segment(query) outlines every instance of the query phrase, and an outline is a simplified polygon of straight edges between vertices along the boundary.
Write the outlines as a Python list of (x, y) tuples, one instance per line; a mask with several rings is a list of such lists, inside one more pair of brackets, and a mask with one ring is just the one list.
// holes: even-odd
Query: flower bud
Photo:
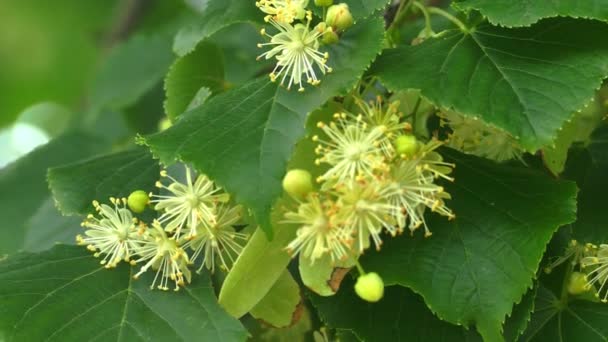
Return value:
[(128, 196), (127, 202), (129, 209), (135, 213), (142, 213), (150, 201), (149, 195), (144, 191), (138, 190), (133, 192)]
[(312, 176), (308, 171), (299, 169), (295, 169), (289, 171), (284, 178), (282, 184), (285, 191), (291, 196), (297, 199), (302, 199), (309, 193), (313, 190)]
[(315, 5), (319, 7), (327, 7), (332, 5), (333, 4), (333, 0), (314, 0)]
[(568, 292), (572, 295), (579, 295), (589, 290), (588, 282), (587, 278), (585, 274), (580, 272), (572, 272), (569, 279), (567, 286)]
[(321, 39), (321, 42), (326, 45), (329, 45), (337, 43), (339, 41), (339, 37), (337, 33), (330, 27), (328, 27), (324, 32)]
[(171, 119), (165, 118), (158, 123), (158, 128), (159, 132), (161, 132), (171, 127), (172, 125)]
[(333, 5), (329, 8), (327, 12), (326, 23), (334, 28), (338, 31), (343, 31), (347, 29), (353, 25), (354, 20), (347, 4), (341, 3), (342, 4)]
[(417, 153), (419, 147), (418, 142), (415, 136), (411, 135), (400, 135), (395, 141), (395, 146), (396, 150), (399, 155), (411, 156)]
[(359, 297), (366, 301), (371, 302), (377, 302), (383, 297), (384, 291), (384, 284), (382, 278), (378, 274), (374, 272), (370, 272), (360, 276), (359, 277), (354, 287), (356, 292)]

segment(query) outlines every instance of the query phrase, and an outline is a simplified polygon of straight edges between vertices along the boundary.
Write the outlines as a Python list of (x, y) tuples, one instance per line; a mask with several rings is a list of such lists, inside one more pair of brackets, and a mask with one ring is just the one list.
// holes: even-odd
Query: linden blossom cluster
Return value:
[(566, 249), (564, 255), (558, 258), (544, 270), (549, 274), (552, 270), (566, 261), (570, 261), (574, 269), (570, 276), (567, 286), (569, 293), (573, 295), (580, 295), (591, 292), (597, 299), (603, 303), (608, 303), (608, 244), (595, 245), (591, 243), (581, 244), (573, 239), (570, 244)]
[(402, 121), (402, 114), (398, 112), (398, 102), (391, 103), (386, 107), (380, 97), (374, 102), (368, 103), (357, 101), (361, 112), (356, 115), (349, 113), (336, 113), (331, 123), (318, 122), (318, 127), (324, 132), (324, 137), (314, 136), (312, 140), (319, 143), (315, 151), (320, 156), (315, 163), (328, 165), (329, 169), (316, 180), (320, 183), (320, 191), (312, 192), (312, 185), (307, 185), (308, 172), (301, 170), (291, 170), (283, 181), (284, 189), (299, 202), (298, 210), (285, 213), (285, 222), (299, 225), (297, 236), (286, 248), (293, 254), (299, 254), (312, 262), (328, 254), (333, 262), (361, 253), (370, 246), (370, 238), (378, 250), (382, 243), (381, 233), (386, 232), (393, 236), (402, 233), (406, 225), (412, 233), (420, 227), (424, 227), (426, 237), (432, 235), (423, 216), (427, 208), (451, 219), (455, 216), (443, 201), (451, 197), (435, 182), (440, 178), (453, 180), (449, 175), (455, 165), (444, 162), (441, 156), (435, 151), (442, 143), (434, 139), (426, 143), (420, 143), (409, 133), (411, 127)]
[[(353, 25), (353, 20), (346, 4), (340, 4), (329, 7), (325, 20), (312, 28), (311, 24), (313, 17), (311, 11), (306, 10), (310, 0), (258, 0), (255, 5), (262, 11), (267, 14), (264, 19), (274, 27), (278, 32), (273, 35), (268, 34), (265, 29), (261, 29), (261, 34), (269, 39), (269, 42), (257, 44), (260, 49), (268, 46), (269, 50), (261, 54), (257, 59), (276, 59), (276, 66), (270, 74), (270, 79), (274, 82), (279, 79), (281, 85), (286, 85), (288, 90), (294, 85), (298, 85), (298, 91), (304, 91), (303, 81), (314, 86), (320, 84), (320, 76), (333, 71), (327, 64), (329, 53), (318, 51), (322, 43), (329, 44), (337, 42), (339, 38), (338, 33)], [(314, 1), (319, 6), (329, 6), (331, 2), (325, 1), (321, 3)]]
[[(99, 257), (103, 256), (101, 263), (107, 268), (115, 268), (122, 260), (132, 265), (144, 264), (135, 275), (136, 279), (150, 268), (156, 271), (151, 288), (158, 284), (157, 289), (168, 290), (169, 281), (175, 283), (175, 290), (191, 281), (191, 273), (188, 267), (201, 257), (200, 273), (204, 267), (214, 273), (216, 265), (227, 271), (242, 250), (248, 235), (235, 231), (234, 226), (242, 218), (242, 207), (229, 204), (229, 196), (204, 175), (196, 175), (186, 166), (185, 181), (181, 182), (168, 175), (166, 171), (161, 172), (162, 177), (169, 180), (171, 184), (165, 185), (159, 181), (156, 185), (165, 192), (160, 195), (148, 195), (140, 191), (133, 192), (128, 199), (109, 198), (112, 206), (93, 201), (97, 215), (90, 214), (81, 225), (86, 228), (84, 234), (76, 237), (78, 244), (85, 245)], [(152, 203), (161, 216), (149, 227), (134, 217), (132, 211), (143, 213), (148, 203)]]
[(486, 124), (482, 121), (475, 118), (468, 118), (461, 114), (451, 111), (446, 111), (439, 114), (442, 119), (442, 125), (448, 125), (452, 130), (447, 145), (462, 152), (494, 160), (500, 162), (516, 159), (521, 159), (523, 152), (522, 148), (514, 137), (504, 131)]

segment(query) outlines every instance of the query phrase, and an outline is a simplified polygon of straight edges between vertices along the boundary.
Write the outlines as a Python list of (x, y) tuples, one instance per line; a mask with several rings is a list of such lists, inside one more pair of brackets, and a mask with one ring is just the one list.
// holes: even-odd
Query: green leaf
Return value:
[(189, 105), (202, 87), (206, 87), (214, 93), (224, 90), (224, 72), (222, 51), (215, 45), (207, 42), (203, 42), (191, 53), (177, 59), (170, 68), (165, 80), (166, 99), (164, 105), (167, 115), (173, 120), (183, 113), (188, 109)]
[(568, 0), (546, 1), (510, 0), (462, 0), (455, 2), (456, 7), (466, 11), (471, 10), (479, 10), (492, 24), (510, 27), (517, 26), (529, 26), (544, 18), (561, 16), (559, 17), (589, 18), (608, 21), (608, 3), (604, 0), (590, 0), (574, 1)]
[(31, 216), (35, 214), (50, 196), (50, 192), (46, 183), (46, 172), (49, 167), (61, 165), (85, 158), (103, 149), (105, 145), (103, 141), (95, 137), (79, 133), (71, 133), (59, 137), (40, 147), (13, 163), (0, 170), (0, 217), (2, 217), (2, 228), (0, 232), (0, 254), (15, 252), (23, 247), (27, 223)]
[(428, 306), (442, 319), (460, 325), (475, 325), (486, 341), (502, 341), (502, 326), (506, 316), (531, 286), (547, 244), (558, 227), (574, 221), (576, 208), (576, 184), (565, 181), (557, 181), (529, 169), (502, 165), (478, 158), (450, 152), (446, 154), (448, 160), (456, 163), (455, 182), (446, 186), (446, 190), (454, 198), (446, 203), (452, 207), (457, 217), (453, 222), (427, 212), (426, 220), (434, 235), (426, 239), (419, 235), (413, 237), (407, 236), (387, 240), (381, 251), (364, 255), (361, 260), (367, 270), (379, 273), (388, 285), (397, 284), (409, 287), (423, 296)]
[[(253, 309), (269, 292), (285, 270), (291, 259), (284, 247), (295, 237), (295, 226), (283, 224), (276, 224), (274, 238), (271, 242), (264, 232), (259, 229), (255, 232), (228, 274), (222, 286), (219, 296), (219, 303), (231, 316), (239, 318)], [(281, 217), (277, 217), (275, 222), (279, 221)]]
[(50, 195), (38, 210), (30, 218), (25, 224), (26, 231), (23, 249), (29, 252), (40, 252), (52, 248), (55, 244), (60, 243), (71, 245), (76, 245), (75, 236), (82, 232), (81, 222), (83, 218), (75, 216), (63, 216), (56, 207), (54, 200)]
[(606, 189), (608, 189), (608, 160), (606, 156), (606, 146), (602, 137), (605, 133), (608, 126), (602, 126), (594, 132), (591, 138), (591, 142), (586, 150), (572, 149), (569, 155), (564, 177), (576, 181), (580, 189), (578, 199), (578, 215), (577, 220), (572, 226), (572, 238), (584, 243), (589, 243), (599, 244), (608, 242), (608, 212), (606, 208)]
[[(263, 299), (275, 283), (279, 279), (291, 260), (285, 248), (296, 235), (297, 226), (284, 223), (284, 213), (287, 207), (293, 208), (296, 203), (285, 195), (275, 204), (272, 214), (272, 221), (274, 233), (274, 238), (270, 241), (265, 233), (259, 229), (255, 232), (226, 278), (223, 285), (219, 296), (221, 305), (235, 317), (240, 317), (248, 312)], [(312, 139), (301, 139), (297, 145), (293, 156), (289, 163), (289, 168), (300, 168), (311, 170), (314, 175), (318, 170), (315, 166)], [(335, 104), (330, 102), (329, 106), (311, 113), (307, 121), (307, 133), (311, 134), (319, 129), (314, 125), (318, 120), (330, 113), (330, 109), (335, 108)]]
[(17, 122), (30, 124), (39, 128), (52, 137), (56, 137), (65, 131), (68, 127), (71, 118), (73, 114), (69, 109), (59, 104), (52, 102), (42, 102), (30, 106), (22, 111), (19, 115)]
[(211, 90), (208, 89), (210, 88), (205, 87), (201, 87), (196, 93), (188, 105), (187, 110), (188, 111), (196, 109), (205, 103), (206, 101), (212, 94)]
[(262, 22), (264, 14), (257, 9), (254, 1), (232, 0), (209, 0), (201, 16), (197, 17), (195, 22), (181, 29), (175, 37), (173, 44), (173, 50), (178, 56), (183, 56), (193, 51), (199, 43), (220, 30), (233, 24), (247, 22)]
[(306, 258), (301, 253), (298, 266), (301, 278), (305, 286), (306, 286), (315, 293), (322, 296), (333, 296), (338, 290), (344, 277), (355, 264), (355, 260), (349, 259), (345, 261), (341, 261), (336, 263), (327, 255), (311, 264), (310, 260)]
[(39, 254), (21, 253), (0, 261), (0, 305), (2, 316), (0, 331), (4, 331), (8, 341), (77, 341), (88, 340), (127, 341), (192, 341), (197, 340), (220, 341), (243, 341), (248, 334), (238, 321), (228, 316), (217, 304), (209, 279), (205, 276), (197, 276), (189, 286), (177, 292), (150, 291), (149, 282), (154, 275), (148, 274), (137, 281), (133, 280), (132, 275), (134, 269), (124, 264), (113, 270), (108, 270), (99, 265), (98, 261), (83, 247), (58, 246), (48, 251)]
[(96, 200), (101, 202), (105, 201), (110, 197), (122, 198), (137, 190), (142, 190), (149, 192), (154, 190), (154, 184), (158, 180), (160, 168), (158, 164), (144, 147), (128, 151), (115, 153), (90, 159), (61, 167), (50, 169), (48, 173), (49, 184), (59, 208), (64, 215), (87, 214), (92, 210), (91, 201)]
[(362, 341), (374, 342), (389, 341), (409, 341), (413, 338), (418, 341), (464, 341), (465, 333), (463, 329), (438, 319), (426, 306), (422, 298), (406, 288), (398, 286), (390, 286), (385, 288), (384, 298), (377, 303), (368, 303), (359, 298), (354, 291), (354, 280), (350, 277), (346, 277), (343, 286), (334, 297), (322, 297), (311, 293), (309, 296), (321, 319), (327, 325), (340, 331), (344, 330), (351, 331)]
[(306, 116), (319, 107), (331, 97), (352, 86), (381, 48), (381, 41), (384, 33), (382, 20), (375, 18), (361, 21), (347, 32), (338, 44), (330, 48), (330, 65), (335, 71), (325, 76), (319, 87), (307, 89), (304, 93), (289, 91), (265, 79), (259, 79), (212, 98), (200, 108), (184, 114), (176, 124), (166, 131), (148, 137), (144, 140), (155, 156), (166, 164), (179, 160), (192, 164), (200, 171), (208, 175), (229, 192), (236, 196), (236, 200), (252, 209), (258, 222), (267, 233), (271, 233), (269, 218), (270, 208), (281, 192), (281, 182), (288, 161), (292, 154), (295, 143), (303, 136)]
[(543, 160), (550, 171), (555, 175), (559, 175), (564, 169), (567, 159), (569, 150), (573, 143), (578, 142), (585, 142), (590, 140), (590, 136), (601, 121), (603, 113), (598, 101), (594, 98), (582, 111), (575, 113), (572, 119), (567, 121), (559, 131), (553, 146), (547, 146), (542, 151)]
[(534, 310), (535, 301), (537, 293), (537, 286), (527, 292), (519, 303), (515, 305), (512, 312), (509, 316), (504, 325), (504, 336), (506, 341), (517, 341), (519, 337), (524, 333), (531, 319), (532, 313)]
[(164, 33), (146, 36), (142, 35), (135, 36), (125, 43), (115, 48), (101, 68), (94, 83), (91, 96), (91, 106), (96, 109), (110, 108), (115, 109), (125, 108), (136, 103), (138, 99), (150, 90), (162, 80), (173, 60), (170, 36)]
[(298, 318), (297, 311), (302, 310), (301, 305), (301, 299), (300, 289), (298, 285), (291, 275), (288, 270), (284, 270), (282, 274), (266, 295), (251, 311), (251, 315), (255, 318), (260, 320), (276, 328), (281, 328), (289, 326), (297, 322)]
[(483, 24), (466, 33), (456, 30), (445, 31), (439, 36), (416, 46), (403, 46), (384, 52), (371, 71), (379, 76), (389, 88), (396, 90), (412, 88), (420, 89), (424, 96), (439, 106), (451, 108), (468, 116), (474, 116), (509, 132), (520, 139), (522, 146), (532, 152), (543, 146), (552, 144), (558, 130), (571, 115), (586, 104), (608, 74), (608, 46), (602, 38), (608, 36), (608, 25), (599, 22), (561, 18), (545, 20), (531, 28), (507, 29)]
[(598, 128), (592, 135), (590, 139), (590, 143), (588, 147), (590, 151), (593, 162), (597, 165), (604, 166), (608, 168), (608, 121), (605, 121), (603, 125)]
[(524, 335), (522, 336), (521, 341), (536, 341), (540, 342), (549, 341), (576, 342), (583, 341), (587, 342), (604, 341), (608, 341), (608, 305), (604, 304), (578, 300), (573, 300), (564, 304), (549, 290), (540, 286), (536, 301), (536, 308), (529, 326)]

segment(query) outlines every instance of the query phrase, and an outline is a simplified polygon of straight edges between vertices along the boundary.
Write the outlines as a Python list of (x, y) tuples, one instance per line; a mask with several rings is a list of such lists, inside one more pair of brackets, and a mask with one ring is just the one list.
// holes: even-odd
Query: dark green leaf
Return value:
[(588, 148), (590, 150), (593, 161), (596, 165), (608, 167), (608, 123), (605, 123), (600, 127), (592, 134)]
[(406, 288), (398, 286), (392, 286), (385, 288), (385, 296), (379, 303), (368, 303), (359, 298), (354, 291), (354, 280), (348, 275), (344, 281), (342, 287), (335, 296), (323, 297), (310, 293), (309, 297), (319, 313), (320, 318), (329, 326), (336, 329), (352, 331), (360, 340), (370, 342), (397, 341), (448, 341), (453, 342), (465, 340), (465, 333), (462, 328), (439, 320), (426, 306), (422, 298)]
[(527, 292), (519, 303), (515, 305), (512, 312), (509, 316), (504, 325), (504, 333), (505, 341), (517, 341), (518, 337), (525, 331), (531, 319), (537, 293), (537, 288), (535, 287)]
[(149, 36), (138, 35), (114, 49), (102, 67), (95, 81), (91, 96), (91, 107), (98, 109), (109, 108), (114, 109), (123, 108), (135, 104), (139, 98), (161, 81), (173, 60), (173, 55), (171, 51), (171, 40), (168, 34), (163, 33)]
[(165, 81), (166, 99), (164, 105), (167, 115), (173, 120), (183, 113), (188, 109), (189, 105), (202, 87), (206, 87), (213, 93), (224, 90), (224, 79), (223, 58), (221, 50), (214, 44), (203, 42), (191, 53), (185, 56), (178, 58), (170, 68)]
[(519, 138), (523, 147), (533, 151), (544, 145), (552, 144), (558, 130), (571, 115), (587, 103), (608, 73), (608, 45), (602, 37), (608, 36), (608, 25), (599, 22), (561, 18), (545, 20), (531, 28), (505, 29), (483, 24), (467, 33), (456, 30), (446, 31), (437, 38), (429, 39), (417, 46), (403, 46), (385, 52), (378, 60), (373, 70), (391, 89), (397, 90), (411, 88), (421, 89), (423, 95), (441, 107), (448, 107), (469, 116), (480, 117), (485, 121), (509, 132)]
[(228, 316), (217, 304), (209, 279), (205, 276), (195, 276), (192, 284), (176, 293), (149, 289), (149, 282), (154, 275), (149, 274), (137, 281), (132, 279), (133, 268), (123, 265), (111, 271), (101, 267), (96, 259), (82, 247), (58, 246), (48, 251), (38, 254), (21, 253), (0, 262), (0, 329), (5, 332), (7, 341), (76, 341), (91, 340), (122, 341), (243, 341), (248, 333), (238, 321)]
[(449, 152), (448, 159), (456, 163), (455, 182), (445, 187), (454, 200), (447, 201), (458, 217), (452, 222), (428, 212), (427, 221), (434, 235), (426, 239), (418, 235), (413, 237), (405, 236), (388, 240), (379, 253), (368, 253), (361, 259), (366, 270), (378, 272), (388, 285), (397, 284), (407, 286), (423, 296), (427, 304), (440, 318), (456, 324), (467, 325), (475, 324), (481, 335), (488, 341), (502, 340), (502, 326), (506, 316), (531, 286), (546, 246), (554, 232), (560, 226), (574, 221), (576, 206), (576, 185), (571, 182), (557, 181), (528, 169), (505, 166), (477, 158)]
[(39, 252), (49, 249), (58, 243), (76, 245), (75, 237), (82, 231), (81, 223), (83, 218), (75, 216), (63, 216), (56, 207), (54, 200), (50, 195), (38, 210), (26, 223), (26, 234), (23, 249), (29, 252)]
[(200, 42), (209, 37), (220, 30), (233, 24), (245, 22), (259, 22), (263, 21), (264, 13), (260, 12), (255, 5), (255, 1), (231, 0), (209, 0), (206, 4), (205, 8), (201, 16), (197, 18), (195, 22), (181, 29), (177, 34), (173, 43), (173, 49), (178, 56), (183, 56), (193, 51)]
[(565, 304), (558, 299), (551, 291), (541, 287), (537, 295), (535, 312), (533, 313), (531, 323), (520, 341), (534, 341), (543, 342), (547, 341), (576, 342), (583, 341), (585, 342), (608, 341), (608, 305), (604, 304), (578, 300), (570, 301)]
[(548, 1), (542, 0), (538, 1), (518, 0), (463, 0), (455, 2), (456, 7), (466, 10), (479, 10), (491, 23), (508, 27), (519, 26), (529, 26), (544, 18), (561, 16), (560, 17), (566, 16), (578, 18), (589, 18), (608, 21), (608, 3), (604, 0), (584, 0), (578, 1), (566, 0)]
[(606, 131), (605, 127), (601, 127), (592, 135), (591, 142), (587, 150), (572, 150), (569, 155), (566, 170), (564, 173), (565, 177), (576, 180), (580, 190), (578, 198), (578, 217), (576, 222), (572, 226), (572, 237), (577, 240), (583, 243), (590, 243), (599, 244), (608, 242), (608, 212), (606, 209), (606, 189), (608, 189), (608, 159), (605, 160), (606, 146), (602, 147), (602, 134)]
[(0, 217), (2, 217), (2, 224), (0, 242), (0, 254), (14, 252), (22, 248), (28, 220), (34, 215), (50, 196), (46, 180), (47, 168), (61, 165), (85, 158), (96, 153), (104, 148), (104, 141), (78, 132), (58, 137), (47, 144), (36, 149), (12, 164), (0, 170)]
[(101, 202), (105, 201), (110, 197), (122, 198), (137, 190), (153, 191), (155, 182), (159, 179), (160, 166), (144, 148), (138, 148), (130, 151), (115, 153), (52, 169), (48, 173), (49, 184), (59, 208), (64, 215), (85, 214), (91, 211), (91, 201), (96, 200)]
[(270, 232), (269, 212), (272, 205), (281, 192), (281, 182), (287, 162), (291, 156), (295, 143), (303, 136), (306, 116), (341, 91), (352, 86), (381, 48), (381, 41), (384, 33), (382, 20), (375, 18), (362, 21), (349, 30), (337, 45), (330, 48), (330, 65), (335, 71), (325, 76), (319, 87), (308, 89), (303, 93), (288, 91), (264, 79), (255, 80), (245, 85), (212, 98), (201, 108), (187, 113), (171, 128), (161, 133), (148, 137), (145, 142), (156, 156), (165, 164), (178, 160), (191, 163), (199, 170), (208, 175), (234, 195), (238, 201), (253, 209), (257, 220), (266, 232)]

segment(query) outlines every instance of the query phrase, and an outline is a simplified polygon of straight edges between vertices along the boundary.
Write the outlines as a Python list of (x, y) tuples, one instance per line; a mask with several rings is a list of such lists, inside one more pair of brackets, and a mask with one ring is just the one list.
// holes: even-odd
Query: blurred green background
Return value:
[(0, 4), (0, 127), (5, 127), (15, 120), (19, 113), (33, 103), (51, 101), (76, 110), (82, 103), (85, 90), (91, 81), (104, 49), (104, 39), (109, 34), (106, 29), (115, 18), (119, 5), (119, 0), (60, 0), (50, 1), (28, 0), (2, 0)]
[[(89, 127), (99, 127), (104, 125), (97, 119), (107, 117), (100, 112), (108, 108), (116, 97), (128, 92), (115, 86), (121, 84), (135, 92), (134, 99), (147, 92), (149, 87), (158, 88), (161, 92), (156, 92), (150, 101), (138, 101), (135, 108), (120, 108), (120, 115), (125, 118), (128, 128), (141, 132), (156, 126), (154, 117), (162, 115), (162, 87), (159, 83), (173, 57), (170, 49), (172, 36), (179, 20), (184, 20), (190, 12), (184, 1), (170, 0), (63, 0), (50, 1), (29, 0), (1, 0), (0, 5), (0, 169), (36, 147), (66, 131), (68, 127), (81, 126), (83, 121), (89, 120)], [(120, 48), (135, 35), (140, 35), (140, 51)], [(148, 117), (146, 127), (131, 127), (129, 117), (140, 115)], [(129, 74), (129, 70), (139, 71), (143, 79), (147, 76), (148, 68), (157, 68), (155, 76), (144, 80), (144, 85), (136, 79), (130, 83), (137, 75)], [(116, 123), (112, 123), (112, 131), (117, 131)], [(108, 103), (94, 103), (101, 99)]]

